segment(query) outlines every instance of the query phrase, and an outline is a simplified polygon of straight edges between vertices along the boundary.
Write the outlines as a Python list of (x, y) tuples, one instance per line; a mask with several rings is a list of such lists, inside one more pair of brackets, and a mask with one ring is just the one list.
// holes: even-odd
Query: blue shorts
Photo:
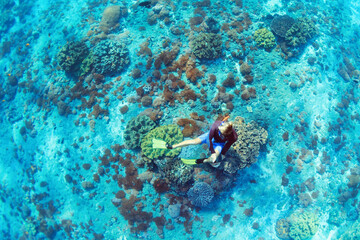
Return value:
[[(203, 134), (198, 137), (201, 141), (201, 145), (202, 144), (206, 143), (210, 148), (209, 135), (210, 131), (207, 132)], [(217, 150), (220, 154), (222, 150), (225, 144), (226, 143), (222, 143), (214, 142), (214, 138), (213, 137), (212, 141), (214, 149), (215, 150)]]

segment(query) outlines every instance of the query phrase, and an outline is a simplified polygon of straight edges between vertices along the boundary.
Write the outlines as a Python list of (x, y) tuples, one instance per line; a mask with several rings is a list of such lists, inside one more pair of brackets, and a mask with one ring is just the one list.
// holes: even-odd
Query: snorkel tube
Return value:
[(224, 122), (230, 118), (230, 115), (229, 115), (225, 117), (224, 117), (220, 125), (221, 126), (222, 126)]
[(222, 121), (223, 123), (230, 118), (230, 115), (229, 115), (225, 117), (224, 117)]

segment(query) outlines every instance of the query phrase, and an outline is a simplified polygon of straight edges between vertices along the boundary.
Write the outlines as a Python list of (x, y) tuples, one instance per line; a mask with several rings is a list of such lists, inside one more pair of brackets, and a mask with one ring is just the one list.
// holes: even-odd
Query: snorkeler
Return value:
[(182, 159), (183, 162), (189, 164), (199, 164), (204, 162), (209, 163), (214, 167), (218, 167), (220, 164), (221, 158), (220, 154), (224, 156), (233, 143), (237, 140), (238, 136), (233, 126), (232, 122), (227, 122), (229, 115), (221, 121), (215, 121), (208, 132), (205, 133), (194, 139), (184, 141), (177, 144), (172, 145), (167, 145), (167, 149), (173, 149), (193, 145), (203, 144), (206, 143), (209, 147), (211, 154), (210, 158), (198, 159)]

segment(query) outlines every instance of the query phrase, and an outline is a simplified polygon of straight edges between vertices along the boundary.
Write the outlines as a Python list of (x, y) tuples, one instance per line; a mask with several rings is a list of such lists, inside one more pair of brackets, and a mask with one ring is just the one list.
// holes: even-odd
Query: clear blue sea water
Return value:
[[(271, 0), (189, 1), (179, 0), (126, 1), (110, 0), (46, 1), (0, 0), (0, 37), (0, 239), (228, 239), (251, 240), (360, 239), (359, 201), (360, 177), (360, 3), (355, 0)], [(154, 138), (173, 144), (196, 138), (209, 130), (213, 123), (229, 115), (238, 139), (220, 159), (217, 169), (208, 163), (189, 165), (181, 160), (210, 157), (208, 145), (192, 145), (172, 150), (157, 148), (151, 144)]]

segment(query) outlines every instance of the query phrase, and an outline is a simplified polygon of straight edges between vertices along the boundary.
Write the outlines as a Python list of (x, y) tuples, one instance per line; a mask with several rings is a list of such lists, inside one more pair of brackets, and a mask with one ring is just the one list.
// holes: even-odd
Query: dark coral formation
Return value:
[(69, 73), (77, 75), (84, 75), (89, 73), (93, 71), (100, 74), (108, 74), (120, 72), (130, 63), (129, 52), (125, 44), (110, 40), (104, 40), (97, 44), (91, 52), (86, 44), (80, 41), (78, 42), (70, 42), (65, 45), (60, 51), (57, 56), (58, 62), (62, 69)]
[(190, 43), (190, 46), (194, 55), (198, 58), (201, 59), (215, 59), (219, 57), (221, 55), (222, 51), (222, 43), (221, 36), (217, 34), (211, 33), (201, 33), (195, 37)]
[(224, 171), (230, 174), (236, 173), (238, 170), (249, 166), (257, 161), (257, 156), (259, 155), (260, 147), (266, 143), (267, 138), (268, 134), (266, 130), (253, 121), (247, 124), (245, 123), (244, 119), (240, 117), (236, 117), (234, 121), (234, 128), (238, 135), (238, 140), (232, 145), (232, 149), (229, 150), (224, 166)]
[(189, 199), (193, 205), (200, 207), (204, 207), (208, 205), (212, 200), (214, 196), (214, 192), (211, 186), (205, 182), (198, 182), (191, 188), (190, 188), (187, 194)]
[(76, 42), (71, 41), (73, 42), (69, 42), (62, 47), (57, 56), (57, 59), (60, 66), (65, 72), (74, 74), (78, 71), (79, 71), (83, 60), (86, 58), (89, 53), (89, 49), (85, 43), (80, 41), (74, 41)]
[(116, 41), (108, 40), (104, 40), (96, 45), (92, 52), (93, 56), (93, 65), (96, 73), (105, 74), (117, 73), (120, 72), (130, 63), (129, 52), (125, 44)]
[(144, 115), (140, 116), (138, 116), (130, 120), (127, 125), (124, 134), (125, 143), (127, 147), (131, 149), (138, 148), (140, 147), (143, 137), (149, 132), (156, 127), (156, 126), (155, 122), (151, 120), (148, 116)]
[(287, 32), (292, 26), (295, 22), (295, 20), (287, 15), (282, 15), (284, 16), (275, 16), (272, 21), (270, 27), (273, 32), (277, 35), (281, 37), (285, 38)]
[(209, 17), (205, 19), (205, 24), (206, 22), (205, 30), (206, 28), (207, 32), (212, 33), (218, 33), (220, 30), (220, 26), (218, 22), (219, 21), (216, 21), (213, 17)]

